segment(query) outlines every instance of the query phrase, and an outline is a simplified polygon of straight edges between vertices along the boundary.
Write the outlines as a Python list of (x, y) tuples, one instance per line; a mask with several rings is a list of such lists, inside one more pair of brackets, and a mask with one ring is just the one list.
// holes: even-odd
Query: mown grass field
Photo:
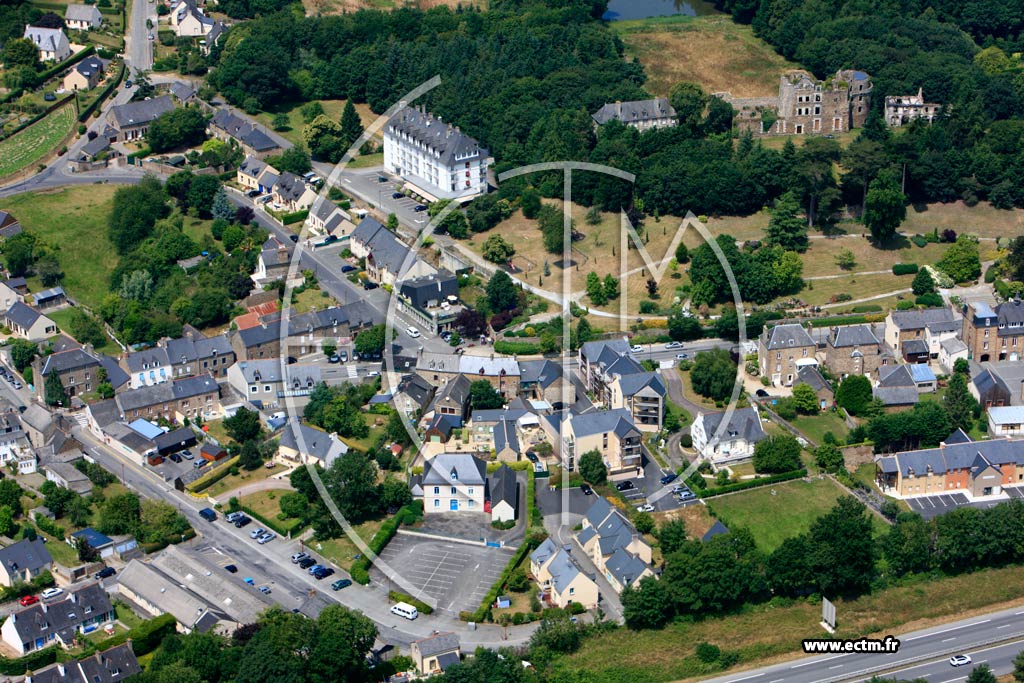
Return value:
[(790, 423), (802, 432), (809, 438), (820, 445), (826, 432), (830, 432), (838, 438), (842, 438), (848, 430), (842, 418), (836, 413), (826, 410), (815, 416), (799, 416)]
[(769, 552), (779, 546), (783, 540), (806, 532), (814, 520), (829, 511), (844, 492), (829, 479), (814, 479), (809, 482), (801, 481), (788, 482), (708, 499), (708, 507), (729, 527), (747, 527), (752, 533), (759, 547)]
[(107, 236), (108, 222), (115, 187), (107, 184), (71, 186), (51, 191), (16, 195), (4, 200), (4, 209), (15, 215), (26, 229), (54, 249), (65, 275), (62, 284), (73, 298), (95, 310), (108, 292), (108, 274), (116, 266), (118, 258)]
[(0, 141), (0, 177), (10, 175), (28, 167), (45, 157), (72, 129), (76, 122), (76, 112), (74, 106), (66, 105), (48, 114), (44, 118), (10, 137)]
[(640, 59), (649, 78), (644, 87), (656, 96), (667, 96), (672, 86), (679, 81), (697, 82), (708, 92), (727, 91), (738, 97), (770, 96), (778, 93), (779, 77), (787, 71), (801, 67), (778, 55), (768, 44), (755, 37), (750, 26), (737, 24), (725, 15), (696, 17), (678, 15), (632, 21), (612, 22), (611, 27), (619, 33), (627, 48), (627, 56)]
[[(797, 602), (787, 606), (760, 605), (729, 616), (691, 623), (674, 624), (660, 631), (610, 632), (585, 640), (579, 651), (556, 662), (557, 669), (574, 672), (575, 679), (603, 683), (650, 683), (685, 680), (706, 672), (694, 655), (697, 644), (708, 642), (739, 655), (741, 665), (783, 660), (800, 656), (802, 639), (820, 637), (820, 603)], [(955, 577), (915, 582), (883, 590), (855, 600), (836, 600), (840, 625), (835, 638), (845, 638), (903, 632), (939, 625), (953, 619), (969, 618), (990, 610), (1024, 604), (1024, 573), (1015, 566)], [(738, 679), (744, 676), (738, 669), (732, 669)]]
[[(321, 541), (312, 541), (308, 546), (323, 558), (348, 571), (357, 555), (363, 553), (348, 536), (344, 534), (337, 538)], [(368, 521), (354, 527), (358, 536), (368, 544), (386, 519)]]

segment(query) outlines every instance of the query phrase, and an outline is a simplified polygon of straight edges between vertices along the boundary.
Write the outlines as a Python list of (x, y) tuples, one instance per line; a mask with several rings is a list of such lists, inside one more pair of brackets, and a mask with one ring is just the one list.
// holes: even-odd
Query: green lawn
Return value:
[(142, 623), (143, 620), (136, 615), (126, 604), (120, 601), (114, 601), (115, 612), (118, 620), (128, 628), (130, 629)]
[[(288, 116), (289, 124), (287, 129), (276, 132), (287, 140), (296, 145), (304, 144), (302, 132), (305, 125), (301, 111), (302, 103), (289, 102), (265, 112), (257, 113), (256, 118), (265, 126), (272, 129), (273, 118), (279, 113), (284, 113)], [(339, 122), (345, 106), (346, 100), (319, 100), (325, 115), (334, 121)], [(356, 108), (364, 127), (372, 123), (376, 117), (366, 104), (357, 104)]]
[(374, 445), (384, 430), (384, 426), (376, 427), (376, 420), (383, 416), (369, 413), (362, 415), (370, 429), (367, 436), (360, 439), (356, 439), (347, 437), (339, 437), (344, 443), (350, 447), (365, 453)]
[[(47, 312), (47, 316), (56, 322), (62, 332), (69, 334), (71, 329), (70, 322), (75, 314), (75, 308), (66, 308), (54, 311)], [(117, 356), (121, 352), (121, 348), (115, 343), (107, 337), (107, 342), (102, 346), (95, 349), (98, 352)]]
[[(74, 299), (95, 310), (109, 291), (108, 275), (117, 264), (118, 258), (107, 236), (107, 224), (111, 208), (111, 201), (116, 188), (109, 184), (73, 186), (46, 192), (19, 194), (4, 200), (4, 209), (17, 217), (25, 228), (54, 250), (64, 272), (63, 286)], [(0, 151), (0, 160), (5, 159)]]
[[(341, 537), (322, 541), (310, 541), (309, 546), (324, 558), (347, 571), (350, 567), (356, 556), (363, 552), (351, 541), (347, 535), (342, 535)], [(354, 527), (359, 537), (368, 543), (386, 519), (382, 519), (368, 521)]]
[(815, 416), (798, 416), (791, 424), (801, 431), (810, 439), (819, 445), (823, 442), (825, 433), (830, 432), (840, 440), (847, 433), (848, 429), (838, 413), (834, 413), (830, 410), (826, 410)]
[(843, 492), (830, 479), (816, 479), (809, 482), (793, 481), (708, 499), (708, 507), (728, 526), (746, 527), (752, 532), (759, 546), (767, 552), (776, 549), (786, 539), (807, 531), (814, 520), (832, 508)]
[(76, 112), (74, 106), (63, 106), (27, 128), (0, 142), (0, 177), (9, 175), (31, 166), (50, 153), (71, 130), (76, 123)]
[[(276, 465), (272, 468), (268, 468), (263, 466), (251, 471), (240, 469), (237, 475), (229, 475), (210, 486), (204, 493), (209, 496), (216, 497), (245, 485), (250, 484), (267, 479), (271, 476), (279, 473), (285, 468), (281, 465)], [(281, 494), (288, 492), (283, 490), (277, 492)]]

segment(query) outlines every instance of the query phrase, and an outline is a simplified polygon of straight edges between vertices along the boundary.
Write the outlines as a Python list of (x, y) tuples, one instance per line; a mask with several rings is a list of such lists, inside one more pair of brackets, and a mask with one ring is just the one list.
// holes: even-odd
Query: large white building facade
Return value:
[(457, 126), (447, 123), (420, 108), (404, 106), (390, 119), (384, 130), (384, 166), (387, 171), (401, 177), (412, 189), (428, 200), (455, 199), (464, 200), (487, 192), (487, 168), (488, 150), (482, 148), (476, 140), (462, 133)]

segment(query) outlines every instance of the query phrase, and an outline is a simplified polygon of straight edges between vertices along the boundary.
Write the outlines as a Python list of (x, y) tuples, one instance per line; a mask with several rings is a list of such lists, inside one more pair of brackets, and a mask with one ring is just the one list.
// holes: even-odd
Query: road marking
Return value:
[(793, 665), (789, 668), (798, 668), (814, 664), (818, 664), (837, 658), (846, 656), (849, 653), (845, 653), (836, 655), (822, 659), (817, 659), (799, 664)]
[(949, 642), (956, 640), (955, 636), (950, 638), (944, 639), (940, 642), (944, 643)]
[(991, 618), (967, 624), (946, 629), (923, 635), (905, 639), (907, 641), (911, 641), (924, 638), (931, 637), (945, 633), (961, 629), (975, 626), (990, 622)]
[(841, 668), (845, 665), (843, 664), (839, 664), (827, 668), (830, 670)]
[(765, 675), (764, 672), (741, 678), (732, 679), (729, 683), (738, 683), (738, 682), (760, 677)]
[(995, 628), (1000, 629), (1007, 628), (1013, 626), (1013, 624), (1006, 624)]
[(960, 677), (941, 682), (942, 683), (954, 683), (955, 681), (959, 681), (964, 680), (968, 677), (965, 676), (961, 676), (963, 677)]

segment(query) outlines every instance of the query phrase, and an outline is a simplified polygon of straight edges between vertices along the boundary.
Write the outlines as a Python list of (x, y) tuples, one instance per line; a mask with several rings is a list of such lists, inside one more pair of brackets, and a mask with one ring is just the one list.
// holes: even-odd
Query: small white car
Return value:
[(630, 349), (632, 352), (637, 353), (643, 352), (643, 346), (639, 345), (632, 345)]
[(654, 506), (648, 503), (640, 506), (636, 508), (638, 512), (652, 512), (655, 510)]
[(673, 341), (665, 344), (665, 349), (673, 349), (682, 348), (683, 345), (682, 342), (677, 341)]
[(53, 587), (45, 590), (41, 593), (41, 597), (45, 600), (49, 599), (54, 598), (64, 593), (63, 589), (57, 587)]
[(415, 327), (410, 326), (406, 331), (406, 334), (412, 338), (419, 338), (421, 335), (420, 331)]
[(955, 655), (949, 659), (950, 666), (957, 667), (966, 665), (970, 665), (972, 662), (972, 658), (968, 655)]
[(678, 360), (685, 360), (689, 359), (689, 354), (684, 352), (685, 353), (682, 353), (676, 354), (675, 358)]
[(267, 543), (276, 538), (276, 534), (272, 532), (266, 532), (257, 539), (257, 542), (262, 545)]
[(256, 539), (266, 533), (266, 529), (260, 527), (255, 529), (250, 532), (250, 539)]

